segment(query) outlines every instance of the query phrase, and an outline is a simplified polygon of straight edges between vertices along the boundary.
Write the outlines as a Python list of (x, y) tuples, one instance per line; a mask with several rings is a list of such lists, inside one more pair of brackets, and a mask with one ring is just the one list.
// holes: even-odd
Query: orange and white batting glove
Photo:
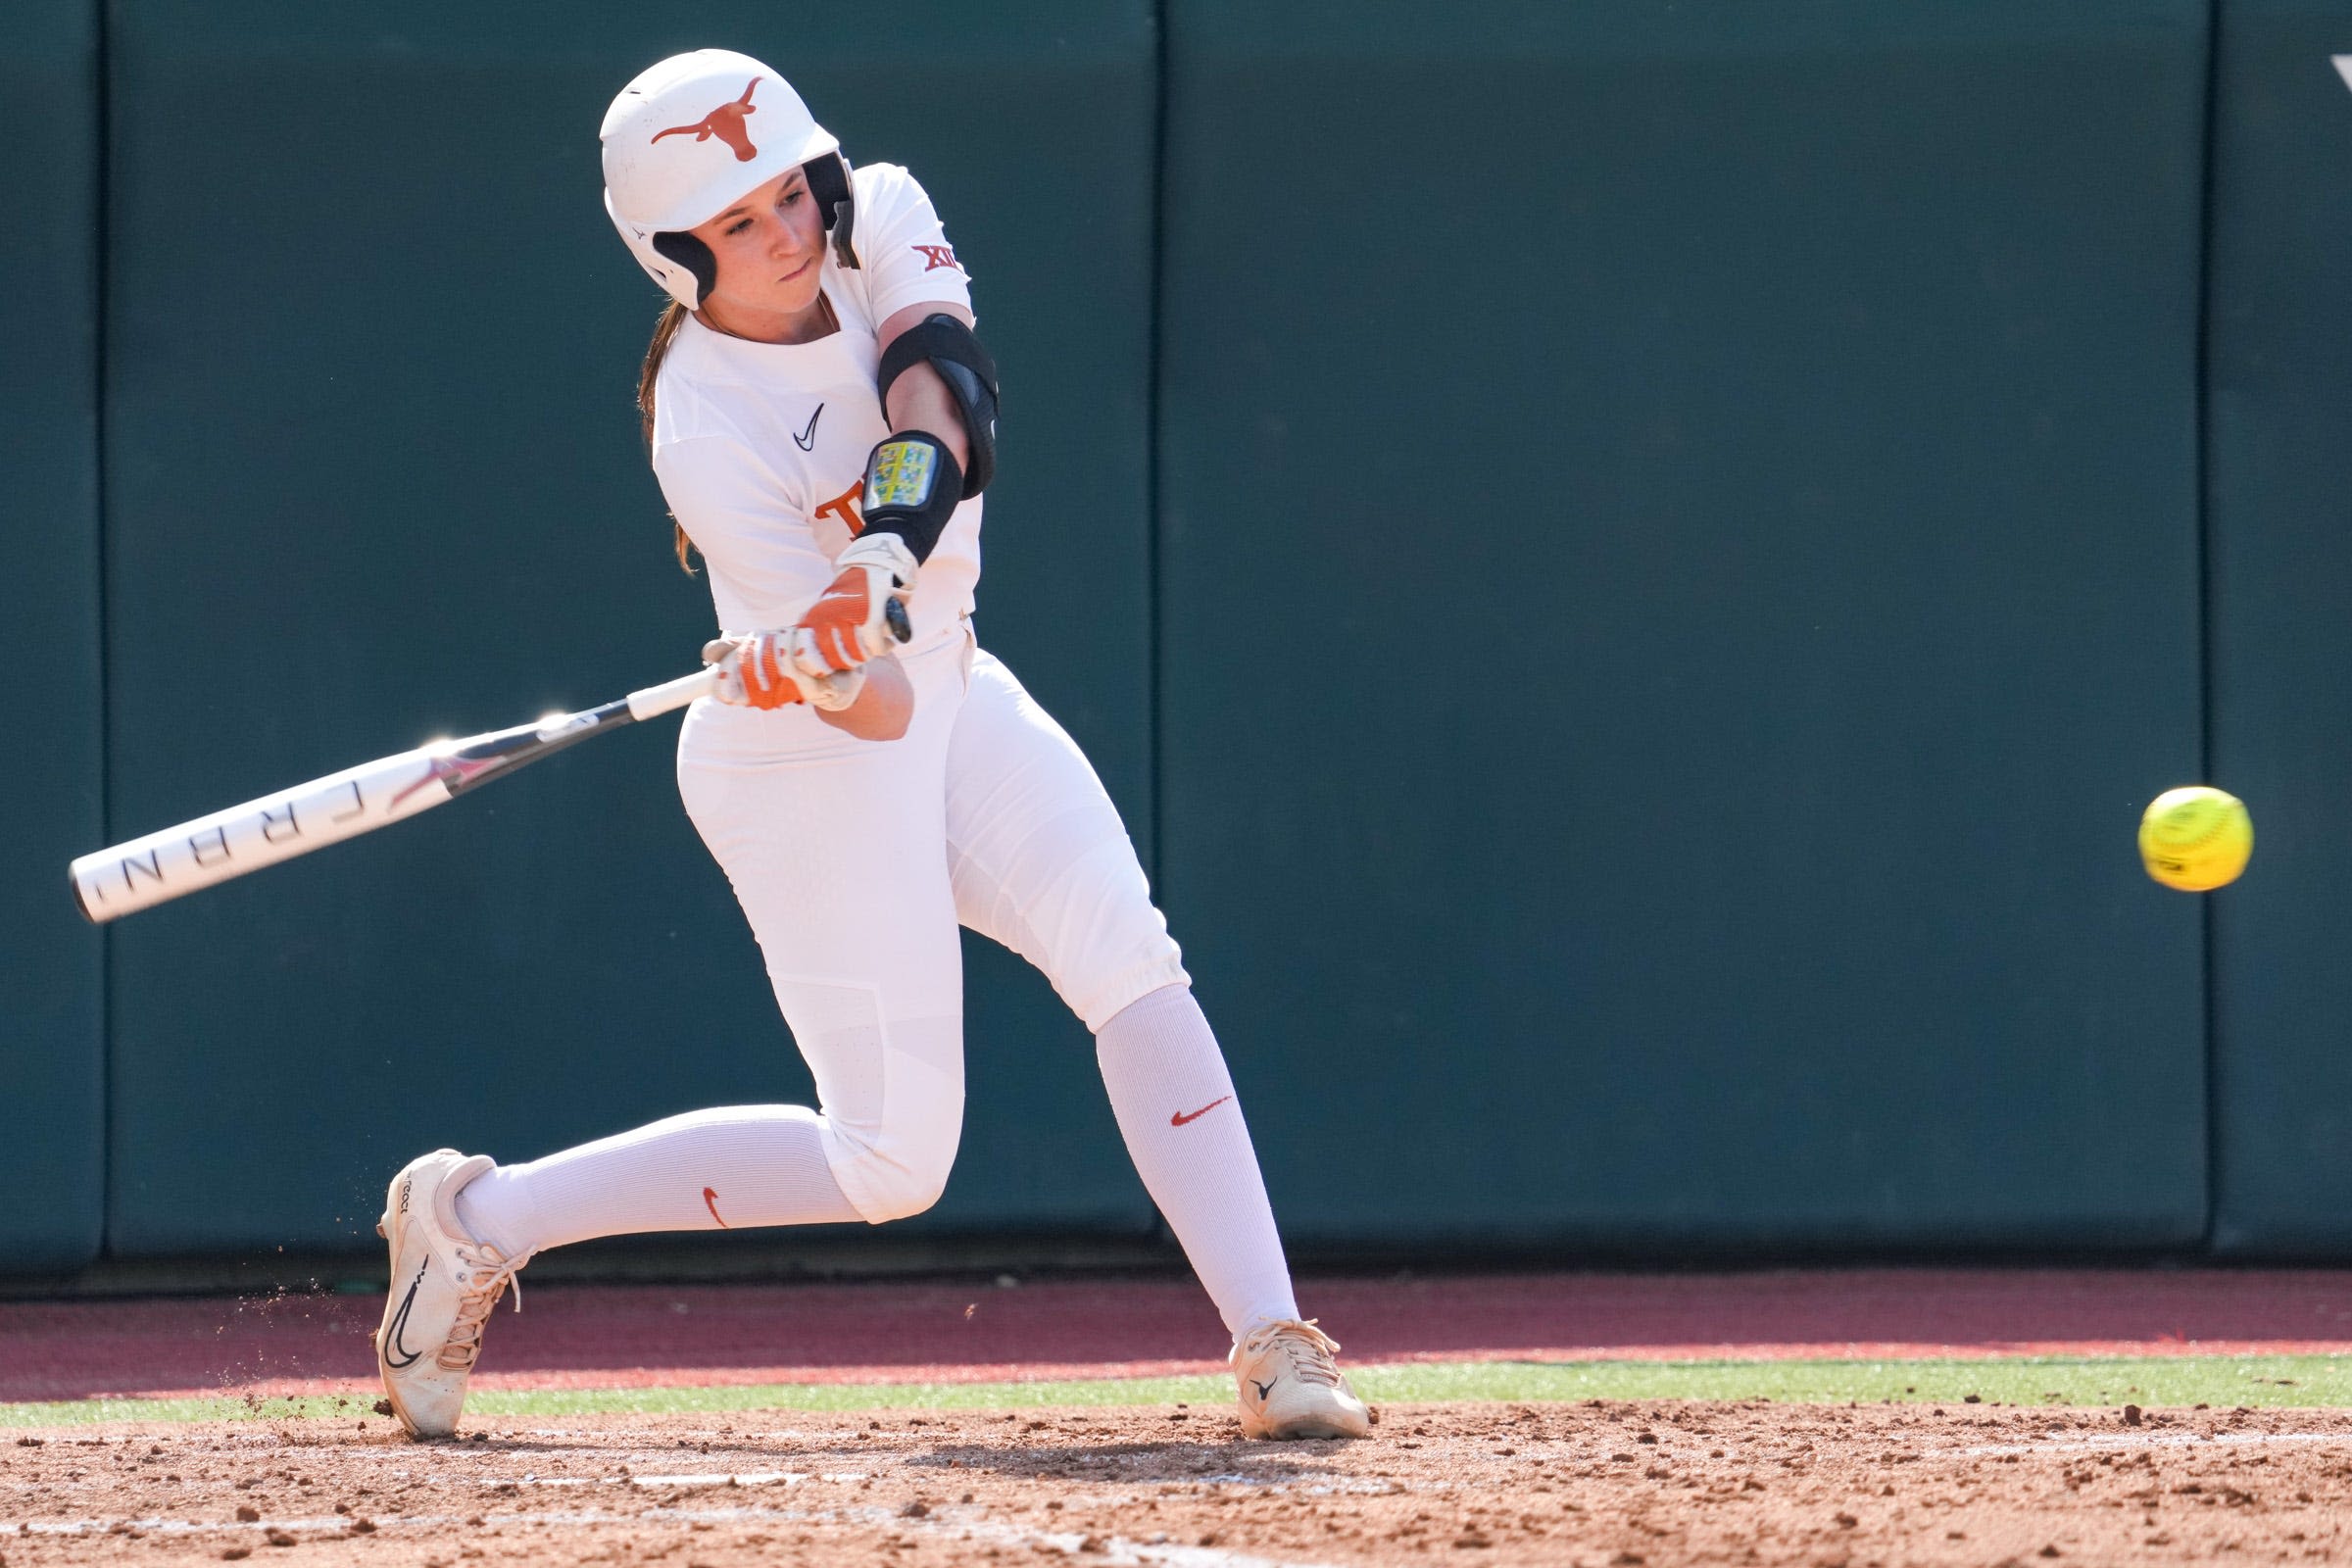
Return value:
[[(794, 627), (793, 658), (802, 671), (813, 676), (849, 670), (888, 650), (895, 641), (891, 603), (912, 590), (918, 566), (907, 544), (896, 533), (867, 532), (855, 540), (835, 559), (839, 574)], [(904, 626), (903, 608), (895, 623)]]
[(704, 662), (719, 666), (719, 680), (713, 695), (722, 703), (769, 710), (802, 702), (834, 712), (854, 704), (863, 684), (863, 671), (856, 670), (813, 676), (799, 671), (788, 653), (796, 633), (789, 631), (770, 631), (739, 637), (722, 637), (707, 643), (703, 651)]

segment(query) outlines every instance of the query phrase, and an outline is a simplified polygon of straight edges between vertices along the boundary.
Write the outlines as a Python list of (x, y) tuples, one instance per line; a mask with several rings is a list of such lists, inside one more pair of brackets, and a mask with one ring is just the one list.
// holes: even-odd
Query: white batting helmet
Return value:
[(690, 309), (698, 306), (715, 274), (710, 252), (684, 231), (717, 215), (742, 196), (796, 166), (810, 165), (810, 188), (831, 229), (850, 189), (836, 139), (814, 122), (802, 100), (781, 74), (748, 55), (706, 48), (661, 61), (632, 79), (612, 103), (600, 128), (606, 208), (622, 237), (652, 277)]

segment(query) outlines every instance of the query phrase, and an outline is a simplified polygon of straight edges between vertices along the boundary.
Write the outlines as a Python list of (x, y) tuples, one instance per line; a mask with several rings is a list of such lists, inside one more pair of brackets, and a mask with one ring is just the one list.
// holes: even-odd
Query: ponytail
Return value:
[[(677, 332), (688, 312), (683, 304), (672, 299), (664, 308), (657, 322), (642, 366), (637, 391), (643, 437), (651, 448), (655, 426), (656, 387), (662, 367)], [(694, 547), (682, 524), (675, 523), (673, 515), (674, 548), (681, 568), (691, 576), (694, 572), (688, 556)]]

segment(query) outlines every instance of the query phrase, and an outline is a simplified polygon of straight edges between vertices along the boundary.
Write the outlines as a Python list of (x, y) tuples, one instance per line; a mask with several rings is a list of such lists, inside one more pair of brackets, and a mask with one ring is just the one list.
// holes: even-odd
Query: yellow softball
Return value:
[(2200, 892), (2217, 889), (2236, 879), (2246, 867), (2254, 841), (2249, 813), (2242, 802), (2222, 790), (2202, 785), (2167, 790), (2148, 805), (2138, 832), (2138, 847), (2148, 874), (2161, 884), (2183, 891)]

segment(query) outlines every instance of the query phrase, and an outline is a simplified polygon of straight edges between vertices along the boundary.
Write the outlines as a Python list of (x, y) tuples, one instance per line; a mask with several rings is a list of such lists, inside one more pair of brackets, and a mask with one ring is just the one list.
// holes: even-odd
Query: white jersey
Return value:
[[(1188, 980), (1117, 811), (1080, 751), (1003, 664), (976, 647), (967, 621), (979, 569), (980, 501), (963, 502), (922, 568), (909, 606), (914, 637), (899, 656), (914, 699), (906, 733), (886, 743), (854, 738), (798, 703), (767, 710), (698, 700), (680, 729), (677, 778), (690, 817), (727, 875), (764, 953), (780, 1005), (819, 1089), (825, 1159), (853, 1208), (874, 1223), (928, 1205), (954, 1155), (962, 1109), (960, 922), (1031, 959), (1093, 1030), (1146, 995)], [(754, 344), (683, 321), (657, 382), (654, 465), (676, 518), (705, 556), (720, 626), (740, 631), (789, 627), (833, 577), (833, 560), (862, 526), (856, 504), (869, 449), (889, 432), (875, 393), (876, 326), (894, 313), (930, 300), (967, 305), (969, 288), (926, 197), (903, 168), (873, 166), (856, 171), (856, 270), (824, 262), (821, 280), (841, 330), (808, 345)]]
[[(819, 277), (840, 330), (803, 345), (753, 342), (712, 330), (690, 317), (680, 324), (657, 380), (652, 462), (672, 514), (704, 558), (719, 627), (732, 633), (792, 626), (834, 577), (834, 560), (863, 526), (858, 503), (870, 449), (891, 432), (876, 391), (879, 324), (906, 306), (945, 302), (969, 309), (969, 284), (928, 198), (905, 168), (878, 163), (855, 171), (855, 247), (862, 266), (843, 270), (828, 243)], [(908, 605), (912, 655), (963, 632), (980, 571), (981, 498), (960, 504), (922, 567)], [(740, 751), (763, 728), (748, 709), (696, 714), (697, 744)]]

